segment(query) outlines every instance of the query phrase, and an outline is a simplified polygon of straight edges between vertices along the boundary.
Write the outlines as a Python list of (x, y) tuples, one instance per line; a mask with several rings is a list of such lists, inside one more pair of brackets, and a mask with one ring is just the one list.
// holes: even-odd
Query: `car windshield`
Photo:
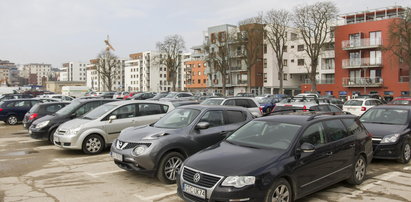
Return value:
[(100, 117), (109, 111), (118, 106), (119, 105), (105, 104), (103, 105), (98, 107), (93, 110), (92, 110), (84, 115), (83, 118), (85, 119), (89, 119), (93, 120), (98, 118)]
[(159, 99), (164, 97), (167, 96), (167, 93), (158, 93), (151, 99)]
[(173, 98), (179, 93), (177, 93), (173, 92), (175, 93), (170, 93), (166, 96), (164, 97), (167, 98)]
[(67, 115), (73, 112), (77, 107), (81, 105), (81, 102), (77, 100), (72, 101), (69, 105), (68, 105), (64, 107), (55, 113), (58, 115)]
[(221, 105), (221, 103), (222, 103), (224, 99), (206, 99), (208, 100), (203, 100), (205, 101), (201, 102), (201, 104), (206, 105)]
[(269, 98), (261, 97), (257, 97), (255, 98), (259, 104), (267, 104), (271, 102), (271, 99)]
[(243, 126), (232, 134), (225, 140), (233, 144), (257, 148), (274, 149), (284, 150), (288, 148), (292, 143), (294, 138), (297, 134), (301, 126), (299, 125), (284, 123), (269, 121), (252, 121), (247, 124)]
[(200, 111), (201, 110), (193, 109), (181, 108), (183, 109), (176, 109), (172, 111), (167, 114), (157, 122), (154, 125), (154, 127), (161, 128), (168, 128), (175, 129), (185, 127), (191, 124), (195, 118), (199, 115)]
[(362, 106), (363, 101), (361, 100), (350, 100), (348, 101), (343, 105), (348, 106)]
[(372, 108), (367, 111), (361, 116), (360, 121), (364, 123), (379, 123), (397, 125), (403, 125), (407, 123), (408, 123), (408, 110), (402, 109), (374, 109)]

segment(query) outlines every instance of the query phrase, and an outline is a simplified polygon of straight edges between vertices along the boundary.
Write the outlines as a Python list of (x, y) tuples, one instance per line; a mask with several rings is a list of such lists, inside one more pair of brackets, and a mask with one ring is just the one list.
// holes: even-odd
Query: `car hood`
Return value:
[(44, 121), (48, 121), (53, 119), (57, 116), (53, 115), (47, 115), (45, 116), (35, 120), (33, 123), (33, 124), (37, 124)]
[(59, 128), (64, 129), (70, 129), (82, 127), (86, 124), (87, 124), (92, 120), (77, 118), (75, 119), (73, 119), (65, 122), (59, 126)]
[(118, 138), (120, 140), (126, 142), (134, 142), (139, 141), (146, 137), (164, 135), (170, 132), (176, 130), (174, 129), (157, 128), (149, 125), (142, 125), (144, 126), (131, 127), (124, 129), (120, 134)]
[(256, 172), (266, 166), (271, 164), (277, 160), (280, 156), (284, 154), (284, 151), (265, 149), (259, 149), (235, 145), (224, 141), (199, 152), (187, 159), (184, 164), (189, 167), (197, 170), (214, 174), (224, 176), (232, 176), (259, 175)]
[(404, 125), (396, 125), (386, 124), (368, 123), (364, 123), (362, 124), (366, 127), (367, 131), (371, 133), (373, 137), (383, 138), (386, 134), (387, 135), (398, 133), (402, 134), (406, 129), (407, 127)]

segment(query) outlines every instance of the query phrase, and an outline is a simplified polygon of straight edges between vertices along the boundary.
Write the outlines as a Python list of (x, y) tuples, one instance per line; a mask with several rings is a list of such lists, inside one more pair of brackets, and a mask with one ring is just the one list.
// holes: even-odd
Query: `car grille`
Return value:
[[(188, 182), (198, 185), (203, 187), (210, 188), (217, 184), (218, 182), (222, 177), (219, 177), (215, 176), (202, 172), (198, 172), (193, 170), (186, 167), (184, 167), (183, 174), (183, 179)], [(194, 182), (194, 175), (197, 173), (201, 174), (200, 175), (200, 179), (198, 182)]]
[(67, 131), (68, 130), (58, 129), (56, 132), (57, 135), (65, 135)]
[(146, 145), (148, 147), (152, 144), (150, 143), (140, 143), (126, 142), (118, 140), (117, 140), (115, 144), (116, 148), (120, 150), (129, 149), (133, 148), (139, 145)]

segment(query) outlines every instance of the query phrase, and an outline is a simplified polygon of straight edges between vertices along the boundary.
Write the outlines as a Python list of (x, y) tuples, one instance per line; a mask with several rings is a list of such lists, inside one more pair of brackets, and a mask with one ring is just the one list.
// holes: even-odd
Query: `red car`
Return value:
[(411, 97), (398, 97), (394, 99), (389, 103), (391, 104), (406, 105), (411, 105)]
[(124, 96), (123, 99), (124, 100), (132, 99), (130, 98), (132, 97), (136, 94), (141, 93), (139, 92), (130, 92), (130, 93)]

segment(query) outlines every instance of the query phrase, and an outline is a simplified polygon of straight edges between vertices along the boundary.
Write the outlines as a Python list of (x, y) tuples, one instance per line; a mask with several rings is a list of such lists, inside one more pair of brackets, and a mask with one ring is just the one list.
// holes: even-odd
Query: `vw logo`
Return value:
[(193, 177), (193, 181), (196, 183), (198, 183), (201, 177), (200, 173), (196, 173)]

